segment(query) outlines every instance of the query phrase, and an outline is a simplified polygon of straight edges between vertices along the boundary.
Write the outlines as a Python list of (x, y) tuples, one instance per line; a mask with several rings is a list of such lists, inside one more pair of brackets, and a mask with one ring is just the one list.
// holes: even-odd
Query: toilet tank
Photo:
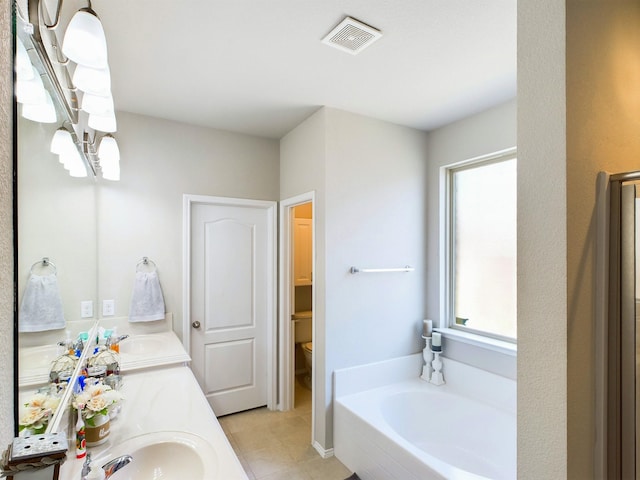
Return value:
[(304, 343), (312, 341), (312, 311), (306, 311), (304, 312), (297, 312), (291, 316), (294, 323), (295, 333), (295, 343)]

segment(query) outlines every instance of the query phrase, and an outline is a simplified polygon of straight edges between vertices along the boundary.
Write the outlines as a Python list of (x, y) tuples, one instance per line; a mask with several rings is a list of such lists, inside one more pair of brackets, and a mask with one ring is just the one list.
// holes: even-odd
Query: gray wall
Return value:
[[(325, 449), (332, 448), (332, 372), (336, 369), (414, 353), (420, 348), (419, 327), (424, 313), (426, 217), (426, 133), (330, 108), (324, 108), (281, 140), (281, 199), (316, 189), (316, 236), (318, 243), (316, 253), (316, 298), (314, 352), (317, 367), (316, 374), (316, 439)], [(348, 273), (349, 267), (397, 267), (407, 264), (416, 267), (416, 271), (408, 274), (352, 275)]]

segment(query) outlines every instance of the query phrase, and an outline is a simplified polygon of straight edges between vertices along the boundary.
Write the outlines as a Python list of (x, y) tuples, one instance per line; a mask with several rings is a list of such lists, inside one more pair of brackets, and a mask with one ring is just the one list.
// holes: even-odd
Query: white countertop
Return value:
[[(112, 420), (109, 438), (105, 444), (87, 449), (97, 461), (102, 462), (109, 454), (109, 449), (120, 444), (128, 439), (147, 433), (169, 431), (188, 432), (204, 439), (215, 450), (217, 458), (217, 475), (213, 477), (207, 476), (207, 480), (219, 479), (224, 480), (249, 480), (190, 369), (185, 366), (174, 366), (149, 371), (128, 373), (124, 377), (121, 391), (125, 397), (120, 414)], [(70, 452), (61, 470), (61, 480), (79, 480), (84, 459), (75, 459)]]

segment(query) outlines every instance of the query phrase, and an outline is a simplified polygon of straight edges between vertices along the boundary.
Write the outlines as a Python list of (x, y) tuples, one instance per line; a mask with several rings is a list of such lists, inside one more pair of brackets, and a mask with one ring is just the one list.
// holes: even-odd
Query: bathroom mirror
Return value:
[[(37, 332), (18, 333), (18, 382), (20, 386), (20, 372), (34, 356), (22, 355), (31, 347), (46, 345), (54, 346), (57, 342), (65, 339), (65, 329), (80, 331), (73, 325), (81, 322), (81, 302), (90, 301), (95, 308), (97, 293), (97, 229), (95, 181), (92, 175), (82, 178), (72, 178), (59, 161), (58, 156), (50, 151), (51, 140), (56, 130), (62, 125), (65, 115), (58, 106), (56, 123), (42, 123), (29, 120), (22, 116), (22, 105), (18, 104), (15, 122), (17, 133), (17, 221), (18, 241), (16, 270), (17, 282), (17, 302), (19, 306), (24, 297), (25, 287), (31, 274), (48, 274), (55, 271), (58, 284), (66, 328)], [(30, 385), (19, 387), (19, 396), (38, 387)], [(90, 317), (84, 320), (82, 331), (95, 319), (95, 310)], [(47, 355), (41, 355), (34, 361), (48, 363), (50, 359)], [(43, 269), (42, 261), (46, 257), (53, 267)], [(22, 13), (27, 6), (18, 6)]]

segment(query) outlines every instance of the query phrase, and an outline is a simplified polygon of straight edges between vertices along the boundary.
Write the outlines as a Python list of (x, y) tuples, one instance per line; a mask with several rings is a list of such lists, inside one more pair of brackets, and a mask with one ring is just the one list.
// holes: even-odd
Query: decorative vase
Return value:
[(87, 447), (95, 446), (103, 444), (108, 438), (110, 431), (110, 419), (108, 415), (99, 414), (85, 420), (85, 435)]

